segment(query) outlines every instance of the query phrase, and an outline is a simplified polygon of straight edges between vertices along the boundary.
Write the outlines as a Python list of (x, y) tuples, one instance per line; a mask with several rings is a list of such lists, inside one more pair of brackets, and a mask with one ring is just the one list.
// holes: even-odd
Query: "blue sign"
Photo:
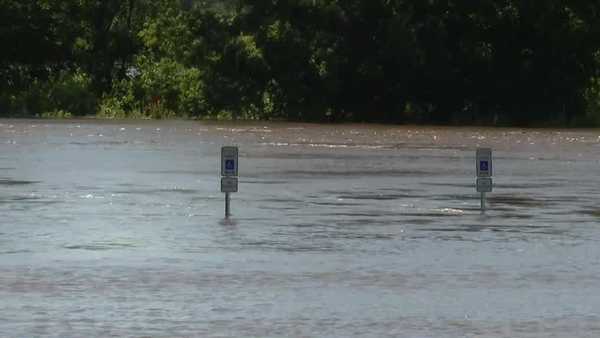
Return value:
[(489, 162), (487, 161), (480, 161), (480, 171), (489, 171)]
[(228, 176), (226, 177), (238, 176), (238, 147), (227, 146), (222, 148), (221, 153), (221, 176)]

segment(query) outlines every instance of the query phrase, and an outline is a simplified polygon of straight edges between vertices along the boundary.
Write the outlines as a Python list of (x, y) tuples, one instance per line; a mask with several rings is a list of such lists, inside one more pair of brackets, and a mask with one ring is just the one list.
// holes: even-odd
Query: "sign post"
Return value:
[(477, 173), (476, 188), (477, 192), (481, 192), (481, 211), (485, 213), (486, 207), (485, 202), (486, 204), (485, 196), (487, 192), (492, 192), (493, 188), (493, 183), (492, 178), (493, 174), (492, 167), (492, 149), (488, 148), (479, 148), (476, 152), (476, 169)]
[(230, 193), (238, 192), (238, 148), (231, 146), (224, 146), (221, 150), (221, 192), (225, 193), (225, 218), (229, 218), (231, 216), (230, 207)]

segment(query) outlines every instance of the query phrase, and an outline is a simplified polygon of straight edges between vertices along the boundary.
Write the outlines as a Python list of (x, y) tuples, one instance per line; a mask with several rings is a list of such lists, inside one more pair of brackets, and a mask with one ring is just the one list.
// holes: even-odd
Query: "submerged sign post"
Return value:
[(493, 186), (492, 175), (493, 177), (492, 164), (492, 149), (488, 148), (479, 148), (476, 152), (476, 167), (477, 173), (476, 188), (477, 192), (481, 192), (481, 209), (483, 213), (485, 210), (485, 194), (488, 192), (492, 192)]
[(238, 192), (238, 147), (226, 146), (221, 148), (221, 192), (225, 193), (225, 217), (227, 218), (231, 215), (230, 210), (230, 193)]

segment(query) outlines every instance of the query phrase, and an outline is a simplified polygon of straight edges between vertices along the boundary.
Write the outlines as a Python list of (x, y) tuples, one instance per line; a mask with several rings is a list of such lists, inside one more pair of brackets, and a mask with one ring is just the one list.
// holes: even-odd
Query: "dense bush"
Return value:
[(201, 113), (206, 112), (207, 108), (204, 96), (204, 84), (201, 71), (193, 67), (187, 67), (170, 59), (152, 60), (144, 56), (140, 56), (128, 71), (128, 77), (113, 84), (111, 93), (104, 98), (100, 107), (99, 116), (107, 118), (143, 117), (148, 118), (166, 118), (178, 116), (187, 117), (196, 117)]
[(53, 1), (36, 0), (28, 2), (0, 1), (0, 36), (5, 47), (0, 53), (0, 74), (5, 81), (0, 86), (0, 114), (4, 116), (77, 116), (95, 113), (106, 118), (222, 117), (262, 119), (382, 121), (428, 123), (528, 125), (549, 124), (600, 124), (600, 3), (567, 0), (527, 1), (486, 0), (482, 1), (363, 0), (227, 1), (161, 0)]
[(80, 71), (76, 70), (74, 71), (61, 71), (56, 74), (53, 74), (44, 80), (36, 78), (29, 78), (29, 83), (18, 90), (6, 90), (0, 98), (0, 106), (5, 111), (4, 115), (9, 116), (32, 117), (30, 116), (47, 117), (60, 117), (83, 116), (95, 114), (97, 105), (96, 96), (91, 90), (91, 81), (88, 75)]

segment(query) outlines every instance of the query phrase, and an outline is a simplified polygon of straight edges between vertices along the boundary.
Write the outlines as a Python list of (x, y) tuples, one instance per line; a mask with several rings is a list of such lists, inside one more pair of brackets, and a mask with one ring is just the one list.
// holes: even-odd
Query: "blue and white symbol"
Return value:
[(480, 171), (489, 171), (489, 162), (487, 161), (480, 161)]
[(228, 170), (235, 170), (235, 161), (231, 159), (225, 161), (225, 169)]

